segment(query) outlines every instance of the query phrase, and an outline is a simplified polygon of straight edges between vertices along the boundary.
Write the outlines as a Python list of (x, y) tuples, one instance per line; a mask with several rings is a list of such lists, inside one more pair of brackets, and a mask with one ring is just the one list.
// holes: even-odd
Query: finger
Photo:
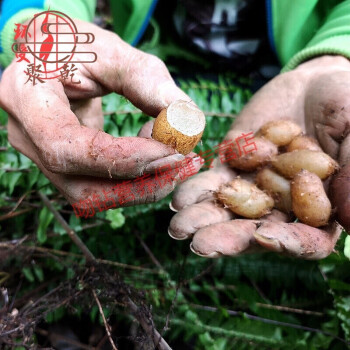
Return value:
[(332, 252), (342, 230), (340, 226), (335, 223), (322, 230), (299, 223), (278, 223), (270, 221), (271, 222), (263, 222), (259, 227), (254, 234), (257, 243), (269, 250), (294, 257), (310, 260), (316, 260), (325, 258)]
[(85, 27), (87, 32), (93, 32), (95, 36), (94, 49), (97, 54), (97, 61), (85, 67), (90, 75), (90, 80), (99, 82), (104, 89), (124, 95), (128, 99), (136, 106), (149, 115), (156, 116), (162, 109), (167, 107), (172, 102), (179, 99), (190, 101), (192, 100), (180, 89), (176, 85), (165, 65), (160, 59), (155, 56), (145, 53), (131, 46), (120, 39), (120, 37), (113, 33), (102, 29), (96, 26), (81, 21), (77, 21), (77, 25), (82, 31)]
[(251, 247), (255, 246), (254, 233), (256, 229), (257, 221), (249, 220), (233, 220), (222, 223), (219, 223), (202, 228), (195, 234), (190, 247), (195, 254), (208, 258), (217, 258), (221, 256), (237, 256), (243, 253), (250, 251)]
[(231, 211), (220, 206), (211, 201), (205, 201), (193, 204), (183, 209), (174, 215), (170, 222), (168, 233), (171, 237), (177, 240), (183, 240), (192, 237), (199, 229), (216, 223), (223, 222), (233, 219), (234, 215)]
[(345, 138), (340, 147), (339, 157), (338, 161), (340, 165), (340, 166), (344, 166), (350, 163), (350, 134), (347, 134), (349, 135)]
[(271, 213), (268, 214), (259, 219), (262, 221), (265, 221), (280, 222), (286, 223), (290, 221), (290, 217), (286, 214), (276, 209), (272, 209)]
[(148, 138), (152, 138), (152, 133), (154, 122), (154, 120), (151, 120), (149, 121), (143, 125), (139, 132), (137, 136), (139, 137)]
[(102, 107), (102, 100), (100, 97), (86, 99), (70, 102), (72, 112), (76, 115), (81, 125), (85, 126), (92, 129), (103, 130), (104, 122)]
[[(85, 176), (77, 176), (56, 174), (47, 170), (41, 162), (36, 152), (34, 145), (26, 138), (18, 124), (11, 116), (8, 123), (9, 138), (10, 142), (20, 149), (22, 153), (33, 160), (44, 174), (74, 207), (75, 211), (82, 216), (86, 217), (91, 216), (95, 213), (110, 208), (114, 208), (155, 202), (163, 198), (169, 194), (180, 180), (176, 174), (172, 177), (172, 181), (167, 181), (151, 176), (143, 179), (148, 183), (144, 187), (144, 191), (140, 191), (140, 186), (141, 182), (137, 180), (132, 181), (103, 179)], [(128, 186), (126, 191), (126, 185)]]
[[(350, 72), (340, 71), (331, 73), (330, 75), (328, 71), (322, 75), (318, 75), (317, 79), (313, 79), (310, 84), (305, 97), (305, 114), (307, 122), (307, 133), (311, 135), (316, 135), (324, 151), (328, 153), (333, 159), (338, 159), (341, 144), (350, 131), (350, 102), (349, 98), (350, 90)], [(343, 157), (350, 152), (344, 149), (344, 153)]]
[(337, 175), (332, 179), (329, 192), (331, 201), (336, 213), (337, 218), (342, 226), (350, 233), (350, 162), (347, 166), (343, 167)]
[[(169, 165), (175, 166), (176, 162), (184, 159), (183, 155), (176, 154), (174, 149), (159, 142), (149, 139), (133, 137), (125, 137), (115, 138), (99, 130), (91, 129), (81, 125), (72, 111), (62, 86), (59, 82), (53, 81), (33, 86), (25, 83), (23, 75), (19, 73), (13, 63), (11, 68), (5, 71), (0, 89), (1, 101), (10, 114), (16, 116), (24, 127), (31, 141), (36, 147), (41, 162), (50, 172), (80, 175), (86, 175), (103, 177), (128, 178), (134, 178), (143, 173), (148, 165), (152, 166), (152, 162), (174, 154), (174, 158), (167, 158)], [(19, 74), (14, 86), (10, 81), (14, 73)], [(19, 94), (17, 103), (13, 104), (13, 97)], [(7, 85), (12, 87), (12, 91), (8, 91)]]
[(171, 203), (171, 207), (174, 211), (178, 211), (192, 204), (205, 200), (213, 198), (213, 192), (218, 190), (221, 185), (228, 182), (236, 177), (236, 173), (232, 170), (227, 167), (223, 166), (218, 167), (210, 170), (199, 174), (191, 178), (176, 188), (174, 192), (173, 198)]
[[(234, 215), (227, 209), (215, 207), (215, 204), (211, 202), (202, 202), (202, 217), (199, 216), (199, 210), (195, 213), (192, 208), (199, 204), (193, 205), (184, 209), (174, 216), (179, 215), (176, 224), (173, 225), (171, 233), (175, 233), (178, 237), (182, 234), (181, 238), (176, 239), (185, 239), (185, 235), (190, 236), (194, 234), (194, 237), (191, 246), (193, 252), (201, 256), (214, 258), (222, 256), (236, 256), (247, 253), (254, 253), (266, 250), (263, 247), (256, 244), (254, 234), (261, 221), (269, 221), (282, 223), (288, 222), (289, 218), (287, 215), (275, 209), (269, 214), (263, 217), (259, 220), (246, 220), (244, 219), (230, 220)], [(191, 214), (193, 221), (187, 221), (188, 226), (180, 215), (187, 210)], [(196, 227), (187, 228), (191, 222), (197, 222)], [(209, 214), (210, 209), (214, 214)], [(206, 222), (204, 216), (208, 217)], [(208, 203), (205, 207), (203, 203)], [(198, 232), (193, 232), (197, 228)]]

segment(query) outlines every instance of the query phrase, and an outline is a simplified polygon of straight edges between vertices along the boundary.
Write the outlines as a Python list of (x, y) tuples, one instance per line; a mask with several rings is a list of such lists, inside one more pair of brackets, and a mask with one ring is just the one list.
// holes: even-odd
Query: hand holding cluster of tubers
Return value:
[(331, 215), (332, 207), (324, 188), (323, 182), (339, 168), (337, 162), (323, 152), (314, 139), (303, 135), (300, 127), (290, 121), (284, 120), (277, 120), (263, 125), (256, 135), (255, 140), (257, 150), (242, 157), (238, 157), (229, 162), (232, 167), (238, 170), (249, 171), (257, 171), (255, 184), (238, 177), (227, 184), (222, 185), (216, 195), (217, 199), (234, 213), (245, 218), (258, 219), (270, 213), (274, 207), (288, 215), (294, 214), (300, 222), (315, 227), (319, 227), (327, 225)]
[[(212, 170), (200, 174), (188, 180), (176, 190), (171, 208), (179, 212), (172, 218), (169, 229), (169, 235), (176, 239), (185, 239), (193, 237), (191, 248), (196, 254), (206, 257), (233, 256), (248, 252), (266, 249), (305, 259), (321, 259), (330, 254), (341, 232), (341, 228), (333, 219), (332, 206), (327, 194), (330, 177), (339, 169), (338, 163), (324, 152), (314, 138), (304, 135), (300, 127), (289, 120), (275, 120), (267, 123), (261, 127), (255, 135), (256, 151), (228, 161), (230, 168), (219, 165)], [(234, 140), (243, 133), (239, 130), (232, 130), (225, 138)]]

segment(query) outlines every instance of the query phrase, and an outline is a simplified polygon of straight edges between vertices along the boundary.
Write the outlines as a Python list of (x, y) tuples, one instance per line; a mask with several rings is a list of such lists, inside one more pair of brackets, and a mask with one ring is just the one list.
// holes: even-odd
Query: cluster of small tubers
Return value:
[(262, 126), (255, 136), (256, 151), (229, 161), (229, 165), (233, 168), (245, 172), (257, 172), (255, 178), (255, 184), (242, 178), (244, 173), (228, 183), (221, 186), (215, 194), (216, 199), (234, 213), (245, 218), (256, 219), (268, 214), (274, 208), (290, 215), (295, 215), (300, 222), (315, 227), (320, 227), (328, 224), (332, 210), (331, 204), (326, 193), (324, 181), (338, 169), (337, 162), (324, 153), (314, 138), (302, 134), (301, 128), (293, 122), (286, 120), (270, 121)]

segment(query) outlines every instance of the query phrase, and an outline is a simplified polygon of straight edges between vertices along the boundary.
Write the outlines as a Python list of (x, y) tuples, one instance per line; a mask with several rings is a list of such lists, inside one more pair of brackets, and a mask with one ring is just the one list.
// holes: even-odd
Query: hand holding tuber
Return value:
[[(279, 146), (296, 152), (307, 153), (310, 159), (306, 165), (314, 165), (309, 153), (326, 160), (327, 167), (311, 169), (310, 171), (320, 171), (319, 176), (326, 177), (334, 172), (329, 194), (333, 207), (332, 218), (336, 217), (345, 228), (350, 230), (350, 107), (349, 99), (350, 93), (350, 62), (341, 56), (323, 56), (304, 63), (292, 71), (279, 75), (257, 92), (235, 121), (227, 138), (241, 130), (257, 132), (265, 123), (274, 123), (280, 119), (292, 121), (300, 126), (300, 130), (292, 129), (295, 142), (287, 144), (291, 139), (282, 140)], [(204, 198), (211, 204), (206, 204), (205, 208), (209, 213), (211, 205), (214, 213), (217, 206), (214, 199), (214, 193), (225, 183), (236, 178), (237, 174), (231, 173), (230, 179), (221, 180), (220, 172), (228, 174), (228, 167), (223, 164), (213, 169), (200, 174), (181, 185), (175, 190), (172, 205), (180, 212), (172, 218), (169, 229), (172, 233), (173, 222), (182, 227), (186, 227), (186, 216), (181, 213), (186, 210), (191, 211), (191, 222), (196, 222), (197, 231), (184, 236), (192, 239), (191, 250), (202, 256), (215, 257), (224, 255), (235, 256), (261, 248), (304, 259), (322, 259), (332, 252), (342, 229), (336, 222), (330, 221), (328, 225), (322, 226), (328, 220), (320, 221), (321, 229), (301, 223), (289, 223), (285, 215), (274, 209), (272, 213), (263, 218), (251, 220), (245, 219), (234, 220), (226, 218), (222, 223), (209, 216), (205, 223), (202, 219), (205, 215), (202, 207), (200, 212), (190, 206)], [(278, 181), (274, 190), (280, 191), (279, 197), (286, 203), (291, 200), (288, 194), (290, 190), (283, 181)], [(264, 128), (258, 135), (273, 141), (276, 134), (274, 129), (268, 134)], [(295, 170), (289, 177), (294, 177), (305, 164), (300, 166), (295, 163)], [(308, 137), (296, 136), (300, 131), (316, 139), (319, 145)], [(325, 197), (321, 202), (328, 213), (330, 207)], [(338, 173), (337, 166), (333, 159), (337, 160), (342, 169)], [(243, 170), (239, 174), (243, 179), (246, 175)], [(319, 153), (321, 151), (327, 153), (331, 158)], [(191, 202), (186, 201), (187, 196), (191, 196)], [(240, 168), (235, 165), (235, 169), (252, 170)], [(197, 178), (200, 190), (196, 186)], [(264, 180), (260, 174), (260, 181)], [(177, 230), (175, 234), (182, 234)], [(285, 210), (282, 205), (280, 209)]]

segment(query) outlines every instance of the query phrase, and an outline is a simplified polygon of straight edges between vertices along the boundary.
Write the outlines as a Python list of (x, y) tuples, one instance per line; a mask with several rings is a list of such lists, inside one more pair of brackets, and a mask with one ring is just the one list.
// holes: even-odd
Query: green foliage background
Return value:
[[(144, 291), (148, 304), (152, 305), (152, 311), (158, 329), (162, 329), (169, 319), (168, 327), (163, 335), (177, 349), (200, 349), (217, 350), (226, 349), (343, 349), (347, 347), (343, 340), (350, 341), (350, 261), (344, 254), (344, 236), (339, 242), (335, 253), (320, 262), (302, 261), (270, 254), (258, 254), (213, 260), (202, 259), (189, 252), (189, 241), (172, 241), (167, 234), (167, 226), (173, 214), (168, 208), (171, 196), (155, 204), (100, 212), (92, 219), (78, 219), (64, 199), (30, 160), (12, 148), (7, 141), (7, 115), (1, 110), (0, 119), (0, 205), (1, 209), (0, 226), (0, 240), (4, 242), (28, 237), (24, 244), (69, 252), (64, 265), (55, 259), (26, 257), (13, 255), (0, 259), (0, 285), (14, 290), (19, 280), (24, 280), (18, 297), (48, 281), (47, 291), (52, 289), (58, 281), (75, 279), (75, 272), (73, 266), (82, 265), (84, 261), (77, 248), (38, 197), (39, 190), (46, 194), (96, 257), (133, 266), (142, 267), (142, 271), (118, 267), (125, 281), (136, 288)], [(196, 151), (211, 149), (221, 141), (236, 114), (240, 111), (251, 95), (249, 81), (228, 73), (218, 75), (215, 81), (201, 78), (177, 81), (182, 88), (207, 115), (207, 126), (202, 143)], [(115, 137), (136, 135), (142, 125), (149, 119), (122, 97), (113, 94), (103, 97), (103, 109), (106, 114), (104, 130)], [(88, 311), (78, 304), (73, 311), (60, 308), (46, 316), (46, 322), (54, 322), (64, 317), (69, 313), (81, 319), (87, 312), (91, 320), (99, 322), (97, 306), (93, 306)], [(160, 265), (156, 266), (142, 245), (141, 240), (149, 247)], [(160, 48), (156, 39), (143, 48), (150, 52)], [(168, 55), (176, 52), (172, 46), (163, 48), (158, 54)], [(117, 309), (104, 308), (107, 316), (119, 317)], [(14, 212), (23, 211), (20, 215), (8, 218), (8, 213), (15, 208)], [(15, 207), (22, 195), (24, 197), (19, 206)]]

